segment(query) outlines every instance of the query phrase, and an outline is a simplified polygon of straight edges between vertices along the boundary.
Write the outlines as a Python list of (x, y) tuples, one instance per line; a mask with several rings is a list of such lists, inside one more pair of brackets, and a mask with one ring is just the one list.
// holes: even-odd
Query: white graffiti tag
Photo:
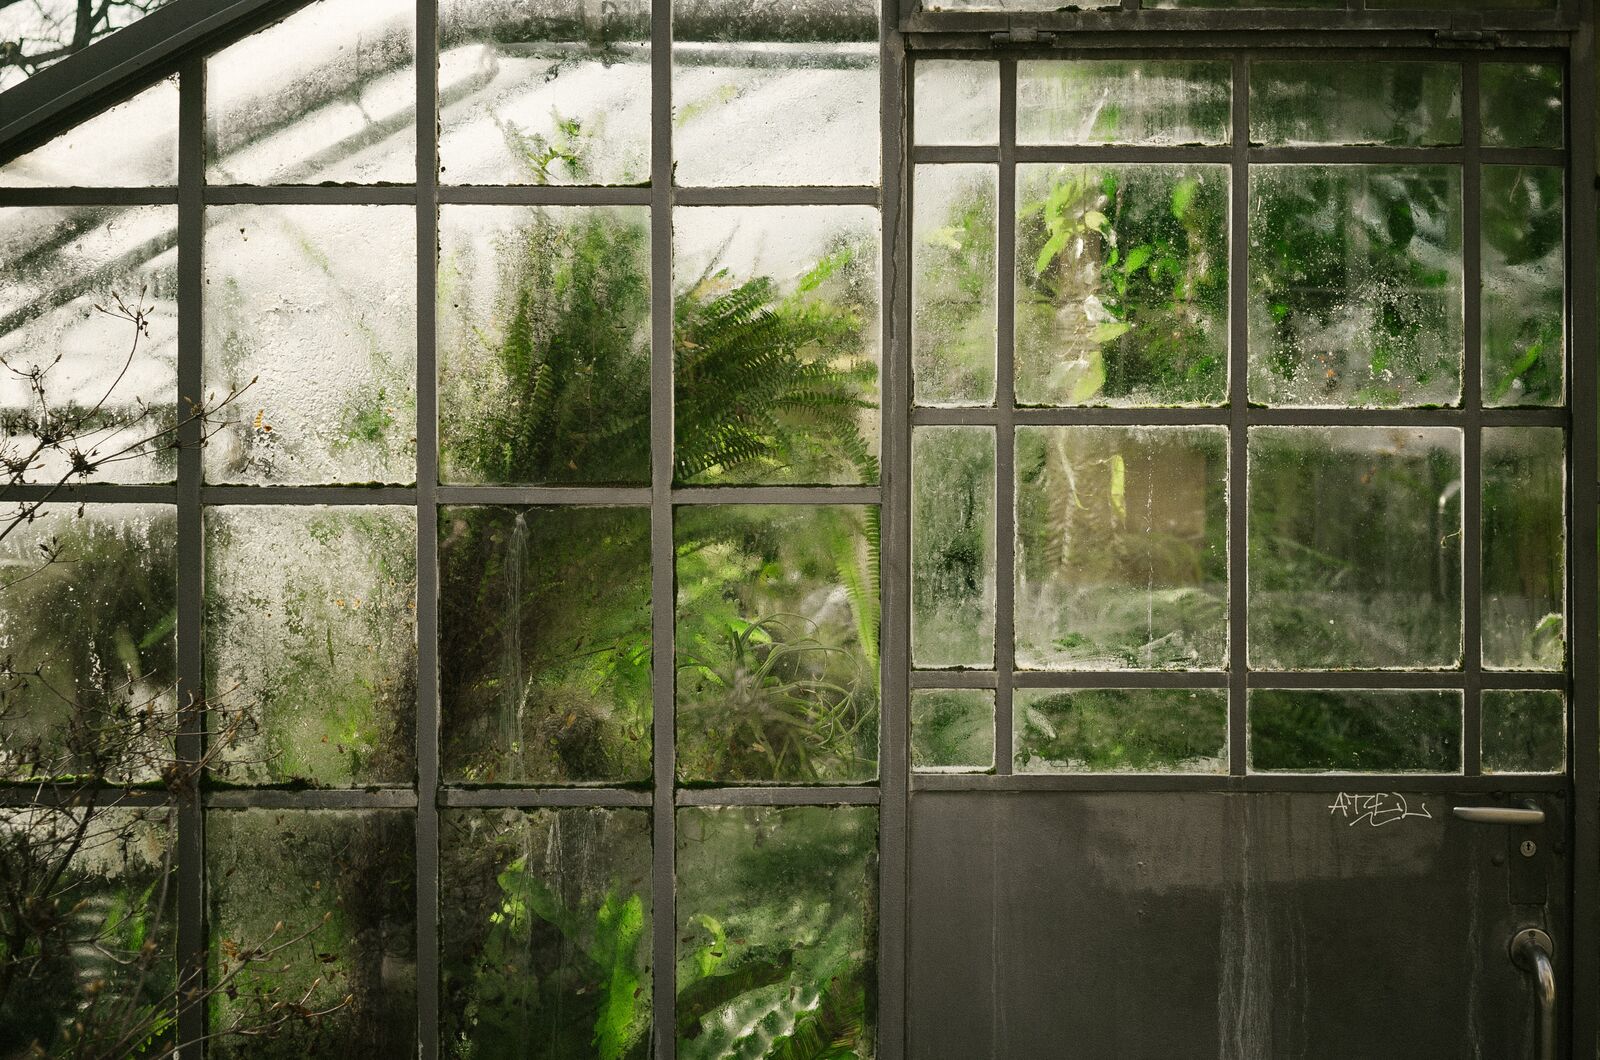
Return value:
[(1351, 828), (1364, 822), (1373, 827), (1379, 827), (1409, 818), (1433, 819), (1424, 802), (1419, 804), (1419, 808), (1411, 809), (1405, 796), (1397, 792), (1381, 792), (1377, 793), (1340, 793), (1329, 807), (1330, 815), (1343, 818)]

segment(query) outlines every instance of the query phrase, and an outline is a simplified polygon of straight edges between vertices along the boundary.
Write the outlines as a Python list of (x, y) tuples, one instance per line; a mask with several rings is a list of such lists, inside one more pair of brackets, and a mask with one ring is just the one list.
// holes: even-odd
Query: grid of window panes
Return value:
[(1566, 474), (1563, 85), (1561, 62), (1539, 54), (1335, 60), (1211, 53), (1200, 57), (921, 58), (913, 67), (912, 229), (912, 768), (928, 774), (1560, 773), (1566, 766)]
[[(710, 0), (573, 6), (553, 0), (318, 0), (0, 166), (0, 396), (14, 425), (29, 407), (96, 405), (95, 454), (119, 454), (69, 491), (51, 492), (68, 467), (42, 466), (17, 496), (52, 501), (0, 546), (13, 570), (61, 557), (9, 595), (1, 625), (7, 653), (44, 658), (53, 683), (19, 715), (0, 718), (0, 766), (13, 783), (73, 776), (72, 705), (141, 701), (178, 721), (156, 737), (209, 764), (199, 805), (168, 795), (153, 772), (110, 773), (141, 841), (74, 863), (75, 888), (109, 910), (168, 869), (179, 883), (161, 945), (204, 956), (212, 983), (235, 982), (168, 1034), (217, 1034), (210, 1055), (412, 1054), (418, 1034), (426, 1056), (759, 1056), (800, 1041), (871, 1056), (875, 1037), (879, 712), (880, 28), (873, 3), (813, 0), (776, 11)], [(224, 1035), (265, 990), (323, 1014), (263, 1042)], [(238, 971), (253, 946), (295, 943)], [(121, 296), (143, 324), (99, 311)], [(50, 364), (47, 390), (30, 390), (28, 368)]]

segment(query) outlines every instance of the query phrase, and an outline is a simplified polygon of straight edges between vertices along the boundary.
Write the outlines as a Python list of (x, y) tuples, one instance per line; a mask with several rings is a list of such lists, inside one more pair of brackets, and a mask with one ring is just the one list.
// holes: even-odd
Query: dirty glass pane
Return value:
[(1480, 107), (1483, 145), (1495, 147), (1561, 148), (1563, 144), (1563, 73), (1560, 66), (1552, 64), (1487, 62), (1480, 65)]
[[(876, 807), (714, 808), (677, 811), (677, 1055), (683, 1060), (820, 1055), (869, 1059), (875, 1054), (877, 819)], [(815, 1050), (818, 1042), (829, 1044), (829, 1053)]]
[(1483, 401), (1487, 405), (1560, 405), (1564, 399), (1564, 173), (1558, 166), (1482, 166), (1482, 312)]
[(167, 809), (80, 808), (60, 809), (35, 806), (0, 810), (0, 865), (4, 865), (7, 949), (20, 943), (21, 953), (7, 961), (7, 989), (0, 993), (0, 1053), (9, 1057), (132, 1055), (104, 1052), (131, 1030), (148, 1036), (148, 1055), (157, 1055), (176, 1044), (172, 1036), (176, 902), (171, 818)]
[(1120, 60), (1044, 60), (1018, 62), (1017, 139), (1020, 144), (1136, 144), (1151, 145), (1220, 144), (1229, 142), (1231, 75), (1227, 62)]
[(1564, 698), (1561, 692), (1552, 690), (1483, 690), (1482, 695), (1482, 729), (1481, 764), (1485, 773), (1558, 773), (1564, 771), (1566, 762), (1566, 723)]
[(23, 779), (89, 774), (111, 781), (154, 782), (171, 759), (175, 729), (176, 516), (168, 505), (52, 505), (41, 508), (32, 520), (20, 521), (14, 507), (7, 518), (17, 523), (0, 544), (0, 584), (5, 585), (0, 624), (0, 778)]
[(1017, 431), (1017, 524), (1016, 661), (1020, 669), (1220, 669), (1227, 653), (1227, 431), (1221, 427), (1142, 427), (1020, 427)]
[(993, 666), (996, 568), (995, 433), (990, 427), (932, 426), (915, 429), (912, 444), (913, 505), (912, 524), (912, 657), (917, 668)]
[[(993, 11), (1011, 13), (1055, 11), (1061, 9), (1061, 0), (923, 0), (917, 7), (927, 11)], [(1120, 5), (1109, 0), (1091, 0), (1088, 4), (1080, 5), (1086, 9), (1094, 10), (1117, 9)]]
[(440, 512), (440, 683), (444, 772), (448, 780), (481, 783), (639, 782), (651, 776), (650, 517), (647, 509), (447, 507)]
[(226, 426), (211, 437), (204, 451), (208, 481), (271, 484), (411, 481), (415, 479), (416, 392), (415, 219), (411, 206), (292, 205), (239, 207), (208, 211), (205, 247), (204, 356), (206, 391), (216, 394), (240, 393)]
[(447, 206), (440, 212), (438, 292), (440, 455), (442, 480), (455, 483), (649, 483), (649, 217), (644, 208)]
[[(0, 188), (29, 187), (132, 187), (169, 186), (177, 184), (177, 148), (178, 94), (177, 79), (172, 76), (76, 125), (34, 149), (0, 166)], [(0, 41), (14, 40), (0, 26)]]
[(719, 505), (682, 507), (676, 511), (678, 776), (688, 781), (743, 782), (848, 782), (876, 777), (878, 697), (879, 522), (876, 507)]
[(828, 206), (696, 207), (675, 211), (675, 479), (687, 483), (872, 483), (877, 481), (880, 321), (878, 214), (873, 208)]
[(1462, 766), (1460, 741), (1462, 692), (1439, 690), (1253, 690), (1248, 697), (1250, 770), (1254, 771), (1335, 772), (1458, 772)]
[(1168, 8), (1315, 9), (1330, 9), (1345, 10), (1347, 0), (1144, 0), (1142, 7), (1159, 9)]
[(1023, 405), (1215, 405), (1226, 399), (1228, 336), (1228, 170), (1222, 165), (1022, 165), (1018, 167), (1016, 355), (1016, 400)]
[(673, 5), (673, 98), (676, 183), (685, 186), (796, 185), (877, 185), (880, 161), (878, 4), (873, 0), (800, 0), (780, 5), (752, 4), (739, 0), (684, 0)]
[(412, 781), (415, 678), (416, 513), (400, 507), (240, 506), (206, 511), (206, 667), (208, 692), (222, 746), (221, 778), (238, 783), (297, 782), (336, 787)]
[(1250, 68), (1251, 141), (1272, 146), (1343, 144), (1409, 146), (1455, 145), (1462, 142), (1461, 68), (1458, 64), (1433, 62), (1295, 62), (1252, 62)]
[[(211, 934), (210, 982), (232, 975), (238, 993), (218, 992), (211, 999), (210, 1028), (215, 1035), (240, 1018), (260, 1020), (261, 996), (270, 992), (267, 1003), (293, 998), (311, 1011), (333, 1010), (315, 1021), (288, 1020), (272, 1039), (224, 1037), (209, 1045), (208, 1055), (268, 1060), (327, 1055), (399, 1057), (415, 1050), (416, 926), (414, 813), (409, 810), (210, 810), (206, 815), (208, 922)], [(244, 962), (244, 952), (257, 946), (273, 949), (273, 960)]]
[(986, 772), (994, 768), (995, 692), (983, 689), (929, 689), (912, 691), (910, 703), (911, 761), (913, 769), (923, 772)]
[(646, 0), (587, 5), (575, 0), (445, 0), (439, 7), (440, 178), (450, 184), (643, 184), (650, 177), (650, 3)]
[(996, 167), (984, 165), (922, 165), (915, 168), (912, 301), (912, 363), (916, 403), (923, 405), (981, 405), (994, 403), (997, 320), (996, 221), (998, 186)]
[(207, 58), (206, 180), (214, 184), (412, 183), (416, 176), (415, 4), (409, 0), (321, 0)]
[(1552, 9), (1557, 6), (1557, 0), (1368, 0), (1368, 7), (1375, 9), (1397, 9), (1430, 10), (1450, 9), (1469, 11), (1481, 10), (1486, 11)]
[(445, 810), (441, 815), (441, 1002), (440, 1055), (448, 1060), (512, 1056), (532, 1060), (643, 1056), (648, 1048), (651, 1011), (651, 816), (646, 810), (573, 808), (531, 810)]
[(1267, 669), (1330, 668), (1347, 669), (1450, 668), (1461, 662), (1461, 432), (1453, 428), (1263, 427), (1249, 430), (1249, 658), (1252, 666)]
[[(177, 209), (168, 205), (133, 207), (25, 207), (0, 209), (0, 357), (11, 370), (0, 372), (0, 418), (7, 457), (27, 460), (26, 481), (59, 481), (73, 474), (72, 450), (79, 450), (93, 465), (93, 480), (121, 482), (171, 482), (175, 472), (174, 442), (177, 328)], [(40, 448), (41, 433), (61, 439), (60, 444)]]
[(1222, 689), (1021, 689), (1014, 694), (1015, 770), (1019, 773), (1146, 772), (1223, 773), (1227, 771), (1227, 691)]
[[(8, 63), (0, 69), (0, 90), (5, 90), (79, 52), (89, 45), (128, 26), (167, 4), (172, 0), (116, 0), (91, 3), (86, 0), (30, 0), (25, 3), (8, 3), (0, 7), (0, 41), (8, 42), (15, 49), (7, 57)], [(79, 38), (79, 9), (89, 12), (87, 39)]]
[(998, 142), (999, 80), (999, 63), (980, 61), (926, 59), (916, 62), (914, 87), (916, 104), (914, 116), (915, 137), (918, 144), (945, 145), (990, 145)]
[(1482, 434), (1482, 664), (1491, 669), (1560, 671), (1565, 662), (1565, 553), (1564, 440), (1561, 428), (1519, 427), (1484, 427)]
[(1251, 168), (1249, 357), (1251, 400), (1279, 405), (1324, 406), (1422, 406), (1454, 404), (1459, 400), (1463, 339), (1461, 172), (1454, 166), (1266, 165)]

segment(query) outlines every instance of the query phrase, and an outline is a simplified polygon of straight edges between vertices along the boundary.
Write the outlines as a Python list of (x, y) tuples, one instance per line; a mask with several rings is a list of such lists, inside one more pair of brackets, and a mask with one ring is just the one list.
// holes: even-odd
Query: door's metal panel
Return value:
[[(1540, 796), (1550, 820), (1538, 829), (1518, 830), (1455, 819), (1450, 807), (1495, 801), (1480, 795), (1392, 795), (1355, 801), (1330, 793), (919, 792), (911, 800), (909, 1053), (915, 1057), (1225, 1058), (1271, 1060), (1293, 1057), (1511, 1060), (1535, 1055), (1532, 983), (1510, 962), (1506, 945), (1517, 927), (1535, 925), (1566, 939), (1565, 800)], [(1550, 872), (1547, 905), (1512, 905), (1512, 857)], [(1524, 860), (1518, 844), (1531, 835), (1538, 849)]]

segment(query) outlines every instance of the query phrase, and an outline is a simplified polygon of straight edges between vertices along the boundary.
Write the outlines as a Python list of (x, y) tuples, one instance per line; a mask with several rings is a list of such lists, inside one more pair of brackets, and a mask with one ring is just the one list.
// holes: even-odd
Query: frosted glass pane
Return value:
[(678, 481), (711, 484), (760, 483), (872, 483), (877, 481), (880, 338), (879, 234), (877, 210), (865, 206), (694, 207), (675, 211), (675, 476)]
[(1099, 166), (1025, 165), (1018, 166), (1016, 353), (1016, 392), (1019, 405), (1215, 405), (1226, 398), (1228, 335), (1228, 171), (1224, 165)]
[(320, 0), (207, 59), (207, 181), (214, 184), (413, 183), (416, 173), (415, 4), (410, 0)]
[(1326, 428), (1264, 427), (1249, 430), (1249, 657), (1252, 666), (1269, 669), (1320, 668), (1376, 669), (1456, 667), (1461, 662), (1461, 432), (1452, 428)]
[(415, 478), (416, 391), (415, 220), (412, 207), (295, 205), (236, 207), (208, 212), (205, 251), (205, 377), (208, 393), (240, 393), (228, 426), (211, 437), (205, 451), (207, 479), (216, 482), (267, 483), (414, 482)]
[(1558, 773), (1564, 771), (1566, 763), (1566, 719), (1563, 693), (1552, 690), (1485, 690), (1482, 694), (1482, 730), (1481, 763), (1485, 773)]
[(753, 1056), (783, 1056), (796, 1043), (826, 1042), (834, 1056), (870, 1058), (875, 1055), (877, 880), (877, 809), (873, 807), (789, 807), (775, 808), (684, 809), (677, 812), (677, 1055), (685, 1060), (724, 1060), (754, 1046)]
[(1451, 773), (1461, 770), (1462, 692), (1440, 690), (1255, 690), (1248, 695), (1250, 771), (1382, 773), (1414, 772)]
[(998, 182), (996, 167), (980, 165), (922, 165), (915, 168), (912, 303), (912, 349), (915, 398), (920, 405), (992, 404), (995, 398), (997, 312), (996, 229)]
[(441, 179), (450, 184), (645, 184), (650, 178), (650, 5), (648, 0), (623, 0), (594, 7), (572, 0), (448, 0), (440, 5)]
[(1252, 167), (1250, 219), (1250, 398), (1256, 402), (1319, 407), (1448, 405), (1459, 401), (1463, 344), (1461, 172), (1454, 166), (1267, 165)]
[(144, 782), (157, 780), (173, 752), (175, 721), (176, 515), (167, 505), (51, 505), (42, 507), (32, 520), (17, 522), (0, 543), (0, 584), (4, 585), (4, 606), (0, 608), (0, 656), (17, 675), (0, 679), (0, 777), (11, 779), (91, 774), (113, 781)]
[(1480, 87), (1482, 139), (1485, 146), (1560, 149), (1563, 144), (1563, 73), (1560, 66), (1528, 63), (1489, 63), (1480, 65)]
[(675, 180), (681, 186), (775, 185), (877, 185), (880, 179), (878, 4), (873, 0), (800, 0), (782, 5), (752, 5), (741, 0), (685, 0), (674, 5), (673, 87)]
[[(65, 131), (44, 144), (0, 166), (0, 187), (128, 187), (171, 186), (177, 183), (177, 151), (178, 91), (176, 78), (168, 78)], [(0, 27), (0, 40), (8, 39)]]
[(333, 1055), (399, 1057), (415, 1051), (416, 927), (414, 811), (211, 810), (206, 813), (207, 923), (211, 933), (210, 972), (212, 983), (240, 966), (239, 950), (305, 937), (267, 961), (249, 962), (234, 980), (238, 995), (221, 990), (210, 997), (210, 1028), (215, 1031), (252, 1011), (252, 995), (273, 991), (272, 1002), (293, 999), (312, 1011), (330, 1010), (319, 1020), (286, 1020), (270, 1040), (225, 1035), (208, 1044), (208, 1055), (252, 1060)]
[(643, 1055), (649, 1044), (651, 1005), (651, 815), (643, 809), (446, 810), (441, 815), (441, 1000), (440, 1055), (450, 1060), (495, 1056), (542, 1060)]
[(1077, 61), (1045, 60), (1019, 62), (1017, 93), (1017, 135), (1019, 144), (1141, 144), (1152, 145), (1219, 144), (1229, 142), (1231, 79), (1228, 63), (1181, 61), (1111, 60)]
[(382, 506), (352, 508), (252, 506), (209, 509), (206, 514), (206, 675), (211, 703), (225, 712), (236, 735), (222, 755), (221, 777), (239, 783), (299, 782), (335, 787), (412, 781), (415, 683), (416, 529), (413, 509)]
[(719, 505), (681, 507), (676, 514), (678, 775), (686, 781), (807, 783), (867, 781), (877, 776), (879, 541), (877, 509), (861, 507)]
[(996, 578), (995, 433), (990, 427), (934, 426), (916, 428), (912, 443), (913, 508), (912, 521), (912, 658), (916, 667), (991, 667), (994, 660), (995, 593)]
[(910, 705), (911, 749), (912, 768), (920, 772), (987, 772), (994, 768), (995, 696), (993, 691), (974, 689), (931, 689), (912, 691)]
[(440, 512), (440, 683), (444, 772), (449, 780), (477, 783), (643, 782), (651, 776), (650, 522), (648, 509), (449, 507)]
[(914, 66), (915, 109), (914, 122), (917, 143), (937, 145), (984, 145), (997, 143), (999, 118), (999, 64), (994, 62), (923, 59)]
[(1108, 772), (1225, 773), (1227, 769), (1227, 691), (1219, 689), (1083, 689), (1077, 690), (1023, 689), (1015, 692), (1015, 770), (1019, 773), (1101, 773)]
[(1227, 653), (1227, 431), (1220, 427), (1089, 427), (1020, 427), (1017, 431), (1017, 503), (1016, 663), (1021, 669), (1221, 669)]
[(1486, 405), (1560, 405), (1564, 399), (1565, 247), (1564, 174), (1560, 167), (1487, 165), (1482, 168), (1482, 312), (1483, 400)]
[(448, 206), (441, 209), (438, 313), (441, 477), (445, 482), (639, 484), (649, 482), (649, 356), (650, 264), (648, 211), (642, 208)]
[[(0, 208), (0, 356), (11, 370), (0, 372), (0, 421), (12, 459), (27, 459), (26, 481), (58, 481), (73, 475), (72, 449), (77, 448), (94, 467), (93, 480), (121, 482), (171, 482), (176, 466), (174, 444), (177, 328), (177, 209), (169, 206)], [(41, 430), (64, 443), (40, 447)], [(143, 312), (143, 334), (128, 315)], [(42, 396), (31, 384), (37, 370)]]
[(1456, 64), (1421, 62), (1297, 62), (1252, 62), (1250, 70), (1251, 142), (1273, 145), (1370, 144), (1401, 146), (1455, 145), (1461, 143), (1461, 67)]
[(1556, 428), (1520, 427), (1484, 427), (1482, 434), (1482, 639), (1483, 665), (1495, 669), (1560, 671), (1565, 662), (1565, 470), (1563, 430)]

